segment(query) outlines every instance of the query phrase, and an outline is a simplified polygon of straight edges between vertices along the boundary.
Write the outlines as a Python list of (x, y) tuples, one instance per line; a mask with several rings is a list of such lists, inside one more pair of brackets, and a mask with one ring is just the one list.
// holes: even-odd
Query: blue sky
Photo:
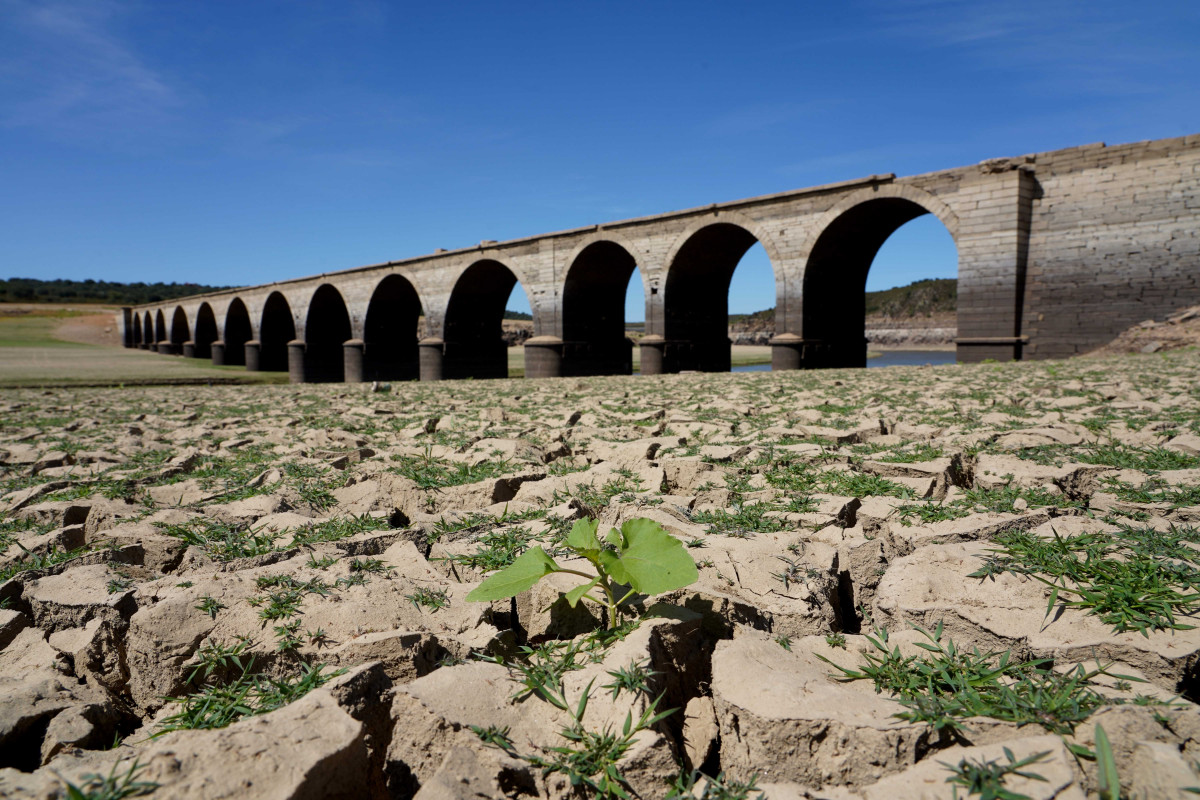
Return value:
[[(941, 0), (828, 3), (607, 2), (439, 3), (118, 0), (0, 1), (0, 276), (237, 284), (260, 283), (452, 248), (887, 172), (904, 175), (1096, 141), (1121, 142), (1200, 133), (1200, 4), (1193, 2), (948, 2)], [(905, 226), (886, 244), (870, 274), (870, 289), (955, 273), (953, 242), (928, 216)], [(770, 265), (752, 250), (735, 275), (730, 310), (752, 311), (774, 302)]]

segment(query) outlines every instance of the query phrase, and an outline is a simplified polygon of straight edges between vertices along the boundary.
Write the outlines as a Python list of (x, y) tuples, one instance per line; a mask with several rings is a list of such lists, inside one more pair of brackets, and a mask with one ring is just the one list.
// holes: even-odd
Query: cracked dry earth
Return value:
[[(972, 768), (1016, 796), (1077, 799), (1098, 794), (1097, 729), (1109, 739), (1125, 797), (1182, 797), (1200, 782), (1200, 631), (1194, 630), (1200, 586), (1200, 353), (1093, 360), (875, 370), (407, 384), (381, 392), (341, 385), (2, 392), (0, 406), (0, 797), (53, 798), (75, 785), (85, 796), (198, 798), (571, 797), (610, 793), (644, 797), (965, 798)], [(646, 516), (682, 541), (699, 566), (699, 582), (665, 596), (636, 599), (636, 612), (611, 633), (596, 606), (570, 608), (558, 595), (578, 580), (555, 574), (511, 601), (471, 603), (467, 593), (534, 543), (565, 560), (561, 543), (573, 521), (591, 515), (607, 526)]]

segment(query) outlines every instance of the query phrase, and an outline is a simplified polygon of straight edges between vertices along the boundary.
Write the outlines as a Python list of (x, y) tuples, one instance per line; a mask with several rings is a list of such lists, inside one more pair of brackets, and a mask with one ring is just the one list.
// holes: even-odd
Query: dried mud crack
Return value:
[[(1185, 797), (1200, 781), (1200, 425), (1200, 352), (936, 368), (392, 385), (390, 393), (340, 385), (0, 391), (0, 797), (53, 798), (76, 786), (84, 796), (358, 798), (581, 797), (947, 798), (976, 779), (1032, 799), (1095, 796), (1106, 736), (1124, 796)], [(567, 564), (566, 532), (587, 516), (607, 528), (647, 517), (683, 543), (699, 568), (699, 581), (659, 597), (637, 597), (627, 617), (608, 621), (604, 607), (562, 598), (580, 579), (557, 572), (511, 600), (477, 604), (465, 598), (482, 580), (537, 545)]]

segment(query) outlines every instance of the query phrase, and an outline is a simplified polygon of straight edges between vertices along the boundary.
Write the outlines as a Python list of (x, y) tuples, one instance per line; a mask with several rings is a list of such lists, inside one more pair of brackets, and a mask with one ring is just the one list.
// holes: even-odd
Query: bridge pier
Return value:
[(962, 363), (976, 363), (989, 359), (1002, 362), (1016, 360), (1021, 360), (1023, 347), (1028, 341), (1028, 336), (1003, 336), (999, 337), (958, 337), (954, 339), (956, 347), (956, 360)]
[(214, 340), (210, 346), (212, 366), (225, 366), (225, 350), (226, 352), (225, 342), (221, 340)]
[(261, 341), (252, 339), (247, 341), (244, 345), (244, 352), (245, 366), (247, 371), (262, 371), (261, 362)]
[(525, 341), (524, 346), (525, 378), (540, 378), (561, 377), (563, 373), (563, 358), (564, 344), (562, 339), (554, 336), (536, 336)]
[(443, 366), (445, 341), (439, 338), (425, 338), (418, 341), (419, 359), (419, 380), (424, 381), (439, 381), (443, 379)]
[(295, 339), (287, 342), (287, 359), (289, 383), (303, 383), (310, 382), (306, 361), (306, 344), (304, 340)]
[(159, 354), (174, 355), (180, 355), (180, 349), (179, 345), (169, 340), (162, 340), (157, 343), (156, 349)]
[(182, 345), (182, 355), (186, 358), (197, 358), (197, 349), (195, 341), (185, 341)]
[(771, 349), (771, 361), (772, 371), (793, 370), (801, 369), (804, 363), (804, 339), (797, 334), (785, 332), (772, 337), (769, 342)]
[(351, 339), (343, 342), (343, 378), (345, 383), (360, 383), (365, 381), (365, 342), (360, 339)]
[(662, 336), (655, 334), (643, 336), (639, 342), (640, 358), (640, 373), (644, 375), (658, 375), (664, 372), (666, 341)]

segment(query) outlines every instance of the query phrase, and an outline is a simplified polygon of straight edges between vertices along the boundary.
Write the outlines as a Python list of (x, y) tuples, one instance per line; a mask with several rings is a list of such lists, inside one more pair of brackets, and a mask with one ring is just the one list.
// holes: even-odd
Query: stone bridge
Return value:
[(867, 273), (880, 246), (899, 226), (923, 214), (934, 214), (952, 234), (958, 253), (957, 360), (1065, 357), (1100, 346), (1130, 325), (1200, 301), (1200, 135), (1115, 146), (1089, 145), (906, 177), (889, 174), (513, 240), (256, 286), (124, 309), (124, 344), (261, 370), (288, 370), (294, 382), (505, 377), (508, 368), (500, 321), (515, 282), (527, 289), (535, 335), (524, 344), (527, 377), (631, 373), (632, 345), (623, 328), (627, 282), (635, 275), (644, 285), (646, 334), (640, 341), (642, 373), (729, 370), (728, 289), (735, 266), (755, 241), (762, 244), (773, 266), (777, 299), (772, 354), (773, 369), (865, 366), (864, 296)]

